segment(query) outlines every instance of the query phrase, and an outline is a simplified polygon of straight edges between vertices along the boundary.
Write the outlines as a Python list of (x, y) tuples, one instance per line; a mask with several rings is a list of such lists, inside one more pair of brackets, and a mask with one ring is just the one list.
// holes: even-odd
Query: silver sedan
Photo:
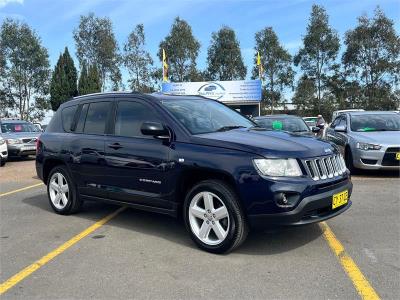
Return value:
[(375, 170), (379, 169), (392, 170), (400, 170), (400, 115), (393, 112), (376, 111), (376, 112), (371, 111), (369, 112), (350, 112), (339, 115), (332, 123), (326, 132), (326, 139), (332, 142), (338, 146), (345, 158), (347, 167), (352, 171), (359, 169), (370, 169)]

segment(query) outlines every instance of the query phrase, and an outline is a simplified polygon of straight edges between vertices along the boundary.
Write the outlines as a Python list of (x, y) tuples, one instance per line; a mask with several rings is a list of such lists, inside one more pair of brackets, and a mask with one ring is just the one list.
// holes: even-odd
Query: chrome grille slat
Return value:
[(309, 159), (303, 161), (304, 168), (306, 169), (306, 173), (314, 180), (322, 180), (339, 176), (346, 172), (346, 167), (343, 160), (339, 154), (332, 154), (334, 155), (313, 158)]

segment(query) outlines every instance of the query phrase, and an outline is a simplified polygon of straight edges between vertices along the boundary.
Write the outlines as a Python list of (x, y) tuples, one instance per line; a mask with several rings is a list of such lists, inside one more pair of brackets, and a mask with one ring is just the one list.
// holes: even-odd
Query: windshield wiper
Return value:
[(244, 126), (232, 125), (230, 126), (224, 126), (220, 128), (217, 130), (215, 131), (217, 132), (221, 132), (235, 129), (242, 128), (247, 128)]

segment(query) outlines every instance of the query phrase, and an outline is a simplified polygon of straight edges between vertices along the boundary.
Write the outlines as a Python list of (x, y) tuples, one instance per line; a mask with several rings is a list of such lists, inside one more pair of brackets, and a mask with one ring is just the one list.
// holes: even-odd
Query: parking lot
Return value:
[(71, 299), (151, 298), (156, 299), (184, 298), (299, 299), (353, 299), (373, 297), (377, 295), (383, 299), (398, 299), (400, 295), (400, 196), (400, 186), (397, 174), (376, 172), (353, 176), (354, 190), (352, 198), (354, 204), (349, 211), (325, 223), (296, 228), (276, 229), (261, 233), (251, 233), (246, 242), (234, 252), (227, 255), (214, 255), (198, 250), (188, 236), (181, 221), (165, 216), (99, 203), (85, 203), (82, 213), (70, 216), (63, 216), (53, 213), (48, 203), (45, 187), (36, 177), (33, 160), (15, 160), (0, 169), (0, 261), (0, 294), (3, 299), (29, 298), (54, 299), (58, 298)]

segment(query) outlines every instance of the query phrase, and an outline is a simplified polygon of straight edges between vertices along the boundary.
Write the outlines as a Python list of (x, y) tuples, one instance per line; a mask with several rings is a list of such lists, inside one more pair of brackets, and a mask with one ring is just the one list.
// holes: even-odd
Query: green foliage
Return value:
[(237, 40), (234, 30), (224, 25), (219, 31), (212, 34), (211, 44), (208, 49), (207, 64), (208, 62), (207, 75), (210, 80), (242, 80), (245, 78), (247, 71), (242, 58), (239, 42)]
[(62, 103), (73, 97), (77, 96), (78, 93), (77, 88), (77, 72), (73, 60), (69, 54), (68, 50), (66, 47), (64, 52), (59, 58), (53, 72), (50, 87), (50, 102), (52, 110), (56, 111)]
[(132, 90), (142, 92), (151, 92), (155, 90), (153, 85), (151, 84), (152, 80), (153, 67), (153, 61), (150, 55), (150, 53), (145, 50), (145, 37), (144, 28), (143, 24), (138, 24), (133, 31), (129, 34), (128, 39), (124, 46), (123, 62), (129, 73), (130, 77), (128, 81)]
[(394, 109), (396, 105), (391, 96), (391, 87), (398, 83), (400, 74), (400, 39), (394, 28), (394, 22), (386, 17), (381, 10), (377, 8), (374, 16), (371, 20), (366, 16), (361, 16), (358, 20), (358, 25), (354, 29), (347, 32), (345, 38), (346, 49), (342, 57), (342, 61), (350, 78), (358, 81), (363, 86), (362, 104), (364, 108), (371, 109)]
[[(268, 27), (255, 34), (255, 52), (260, 54), (263, 72), (262, 76), (264, 80), (263, 82), (266, 92), (263, 101), (267, 102), (271, 109), (271, 113), (273, 112), (273, 108), (280, 99), (284, 89), (293, 85), (294, 77), (294, 72), (292, 66), (292, 58), (288, 51), (282, 47), (276, 34), (271, 27)], [(259, 70), (256, 64), (257, 58), (257, 54), (254, 59), (253, 78), (257, 78), (259, 75)]]
[(16, 20), (7, 19), (1, 24), (0, 35), (0, 63), (1, 67), (0, 86), (1, 89), (0, 98), (4, 110), (13, 110), (18, 112), (18, 116), (22, 119), (31, 120), (41, 120), (44, 116), (44, 111), (48, 109), (49, 103), (47, 97), (49, 90), (49, 79), (50, 73), (47, 49), (41, 45), (41, 40), (33, 30), (26, 24)]
[(160, 44), (159, 47), (158, 57), (162, 62), (162, 49), (164, 49), (166, 53), (169, 66), (169, 76), (171, 81), (192, 81), (191, 75), (193, 75), (193, 69), (196, 69), (196, 59), (198, 55), (200, 44), (195, 38), (192, 33), (192, 30), (189, 24), (184, 20), (177, 17), (174, 21), (169, 34)]
[(331, 72), (340, 47), (339, 38), (337, 32), (330, 27), (328, 20), (328, 16), (324, 8), (317, 5), (313, 5), (311, 14), (307, 28), (307, 32), (303, 39), (303, 46), (295, 57), (294, 62), (296, 66), (300, 65), (301, 68), (308, 77), (314, 79), (316, 84), (316, 96), (318, 100), (317, 104), (318, 110), (321, 110), (323, 93), (325, 89), (324, 83)]
[(105, 90), (106, 86), (106, 80), (109, 78), (113, 89), (120, 87), (121, 75), (119, 68), (120, 62), (119, 48), (113, 31), (111, 20), (106, 17), (102, 18), (96, 17), (92, 12), (86, 16), (81, 16), (79, 26), (73, 32), (77, 51), (76, 53), (81, 67), (81, 69), (84, 61), (90, 65), (97, 65), (100, 73), (102, 90)]
[(79, 95), (84, 95), (94, 93), (101, 92), (101, 78), (98, 69), (96, 65), (91, 65), (88, 67), (85, 62), (83, 62), (81, 71), (78, 84), (78, 89)]

